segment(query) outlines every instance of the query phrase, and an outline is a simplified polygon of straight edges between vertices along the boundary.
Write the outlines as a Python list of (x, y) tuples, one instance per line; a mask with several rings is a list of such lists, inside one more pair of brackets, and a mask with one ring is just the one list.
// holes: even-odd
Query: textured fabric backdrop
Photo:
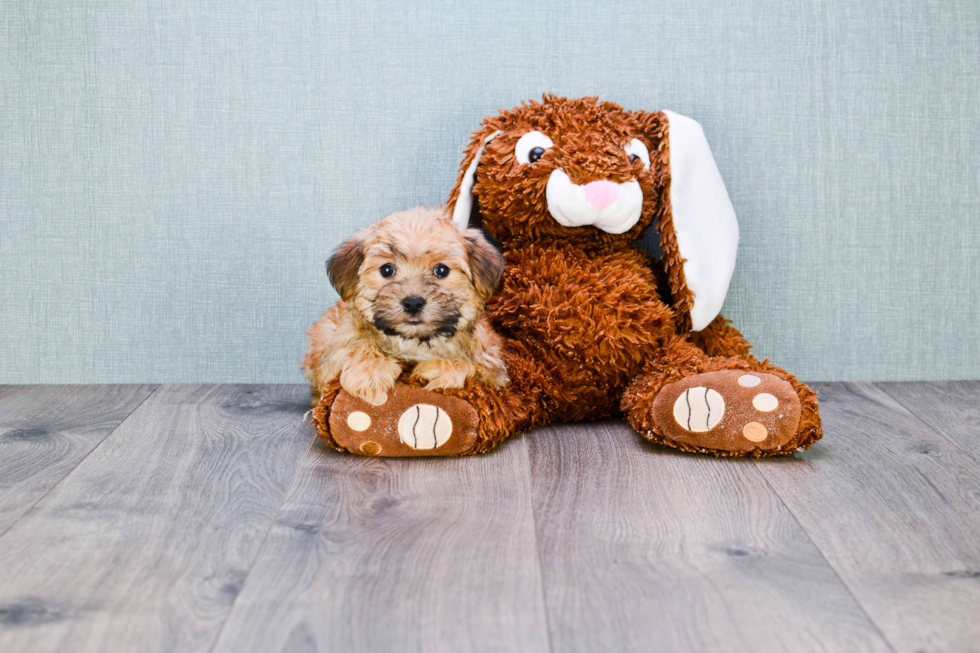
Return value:
[(0, 25), (0, 382), (298, 382), (304, 327), (337, 298), (327, 283), (322, 261), (351, 231), (391, 211), (446, 199), (463, 147), (481, 117), (547, 91), (570, 96), (595, 94), (635, 109), (672, 109), (702, 122), (740, 218), (743, 244), (725, 311), (764, 355), (808, 380), (978, 378), (980, 369), (980, 4), (973, 0), (678, 2), (326, 2), (278, 0), (266, 2), (1, 1)]

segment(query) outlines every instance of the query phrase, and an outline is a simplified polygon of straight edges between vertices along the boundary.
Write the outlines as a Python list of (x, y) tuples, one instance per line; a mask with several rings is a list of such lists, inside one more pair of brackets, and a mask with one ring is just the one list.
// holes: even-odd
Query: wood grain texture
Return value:
[(897, 652), (980, 651), (980, 509), (980, 488), (976, 461), (915, 417), (882, 390), (870, 384), (818, 384), (825, 435), (820, 445), (791, 459), (759, 468)]
[(0, 538), (0, 651), (207, 650), (233, 651), (488, 650), (827, 651), (968, 652), (980, 649), (980, 470), (975, 423), (979, 383), (819, 386), (826, 437), (809, 451), (783, 460), (719, 460), (651, 446), (618, 422), (555, 426), (506, 443), (489, 455), (456, 459), (383, 460), (338, 454), (322, 446), (302, 419), (309, 394), (304, 386), (210, 386), (0, 387), (0, 516), (10, 527)]
[(974, 459), (980, 461), (980, 381), (953, 381), (949, 382), (891, 383), (875, 384), (913, 414), (965, 451), (971, 454)]
[(310, 453), (246, 582), (215, 651), (530, 651), (548, 651), (547, 633), (537, 557), (528, 478), (526, 442), (521, 439), (505, 443), (489, 455), (451, 459), (372, 459), (337, 453), (319, 444)]
[(0, 535), (7, 531), (22, 515), (67, 474), (148, 397), (157, 386), (151, 385), (102, 385), (94, 386), (0, 386)]
[(795, 520), (757, 472), (767, 461), (716, 459), (681, 453), (647, 444), (621, 422), (551, 427), (528, 435), (535, 516), (551, 636), (555, 651), (886, 651), (888, 647)]
[(308, 389), (298, 386), (166, 386), (159, 389), (0, 540), (0, 651), (104, 651), (205, 650), (210, 648), (313, 437), (311, 425), (301, 422), (308, 400)]

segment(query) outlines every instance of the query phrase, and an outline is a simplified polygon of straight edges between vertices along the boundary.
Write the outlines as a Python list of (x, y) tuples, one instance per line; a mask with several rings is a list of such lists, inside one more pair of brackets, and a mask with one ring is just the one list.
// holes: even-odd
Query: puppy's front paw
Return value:
[(340, 377), (340, 384), (347, 393), (375, 406), (384, 404), (402, 370), (400, 365), (397, 361), (385, 359), (362, 359), (351, 360), (344, 368)]
[(470, 361), (438, 359), (433, 359), (418, 363), (412, 373), (412, 377), (428, 381), (424, 388), (426, 390), (456, 389), (464, 387), (467, 378), (475, 374), (475, 367)]
[(366, 387), (350, 387), (342, 383), (342, 387), (351, 395), (356, 397), (374, 406), (379, 406), (385, 403), (388, 397), (388, 392), (392, 388)]

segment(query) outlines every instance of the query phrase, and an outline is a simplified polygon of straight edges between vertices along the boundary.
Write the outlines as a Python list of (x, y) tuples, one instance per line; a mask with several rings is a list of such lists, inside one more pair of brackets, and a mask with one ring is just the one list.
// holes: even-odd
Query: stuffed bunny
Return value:
[[(618, 105), (593, 98), (567, 99), (546, 95), (540, 103), (534, 101), (485, 119), (468, 147), (447, 207), (459, 225), (481, 224), (500, 246), (507, 262), (500, 286), (486, 309), (493, 325), (502, 336), (510, 384), (500, 389), (473, 381), (464, 388), (435, 393), (401, 382), (383, 406), (371, 406), (331, 386), (313, 411), (318, 432), (331, 446), (362, 454), (387, 456), (468, 454), (487, 451), (506, 438), (546, 424), (623, 416), (640, 435), (654, 442), (685, 450), (724, 456), (774, 456), (806, 449), (822, 436), (816, 394), (786, 371), (753, 357), (746, 339), (719, 314), (733, 272), (739, 233), (736, 216), (702, 130), (696, 121), (671, 112), (626, 111)], [(660, 260), (652, 259), (633, 244), (651, 224), (659, 235)]]

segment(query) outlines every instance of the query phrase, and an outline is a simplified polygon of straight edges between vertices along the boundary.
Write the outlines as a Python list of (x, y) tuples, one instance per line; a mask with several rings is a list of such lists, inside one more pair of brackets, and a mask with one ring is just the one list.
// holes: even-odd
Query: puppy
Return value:
[(412, 376), (427, 381), (425, 389), (461, 388), (469, 377), (500, 387), (509, 382), (501, 354), (502, 341), (486, 320), (483, 307), (498, 283), (504, 268), (504, 259), (477, 229), (465, 229), (454, 224), (442, 209), (418, 208), (389, 215), (374, 225), (361, 230), (339, 247), (326, 264), (330, 280), (342, 299), (307, 330), (311, 344), (303, 361), (305, 375), (311, 382), (315, 405), (325, 384), (337, 378), (345, 391), (374, 405), (383, 404), (404, 368), (412, 368)]

